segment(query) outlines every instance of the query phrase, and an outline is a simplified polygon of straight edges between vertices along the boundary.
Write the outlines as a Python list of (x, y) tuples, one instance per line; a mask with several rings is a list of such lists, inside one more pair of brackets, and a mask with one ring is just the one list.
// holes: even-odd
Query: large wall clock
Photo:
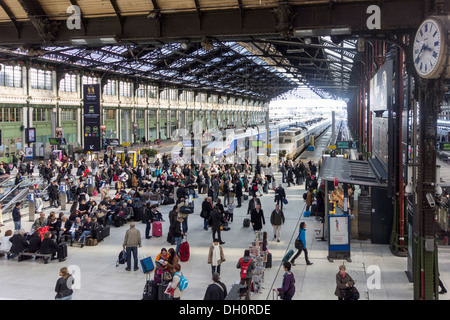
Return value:
[(427, 79), (435, 79), (440, 77), (444, 71), (447, 79), (450, 75), (447, 58), (448, 54), (448, 16), (432, 16), (427, 19), (421, 24), (416, 33), (413, 46), (413, 60), (416, 71), (420, 77)]

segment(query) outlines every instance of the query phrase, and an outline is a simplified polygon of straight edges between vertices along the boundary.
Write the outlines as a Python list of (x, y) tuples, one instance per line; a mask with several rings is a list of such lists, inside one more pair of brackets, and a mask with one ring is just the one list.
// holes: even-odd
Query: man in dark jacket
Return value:
[(265, 226), (265, 220), (263, 211), (260, 204), (257, 204), (256, 208), (252, 210), (251, 215), (251, 222), (254, 231), (260, 231), (263, 227), (264, 224)]
[(205, 293), (204, 300), (223, 300), (226, 298), (227, 294), (227, 289), (225, 285), (225, 284), (220, 281), (220, 276), (216, 271), (212, 276), (213, 283), (209, 285)]
[(272, 213), (270, 219), (271, 224), (273, 228), (274, 234), (274, 239), (277, 239), (277, 242), (280, 242), (281, 232), (281, 227), (285, 222), (285, 218), (284, 214), (282, 210), (281, 211), (278, 204), (277, 204), (275, 209)]
[(248, 208), (247, 210), (247, 214), (251, 214), (251, 212), (255, 209), (258, 204), (261, 206), (261, 202), (259, 198), (258, 199), (256, 194), (254, 194), (252, 199), (249, 200)]
[[(210, 213), (210, 219), (212, 227), (212, 237), (214, 241), (214, 239), (218, 239), (221, 245), (225, 243), (221, 239), (221, 233), (220, 228), (222, 217), (222, 213), (216, 208), (218, 207), (214, 207), (214, 208)], [(218, 236), (217, 238), (215, 236), (217, 232)]]
[(242, 183), (239, 178), (236, 182), (235, 185), (235, 194), (238, 203), (237, 208), (241, 207), (242, 195), (243, 197), (242, 188)]
[(21, 206), (21, 202), (17, 202), (14, 208), (12, 213), (12, 217), (14, 222), (15, 229), (16, 231), (21, 229), (21, 215), (20, 210)]
[(279, 205), (281, 201), (281, 211), (283, 208), (283, 201), (286, 197), (286, 194), (284, 188), (283, 189), (282, 184), (279, 184), (279, 186), (275, 191), (275, 199), (277, 203), (277, 205)]
[(25, 231), (22, 229), (18, 230), (16, 230), (15, 233), (9, 240), (12, 244), (11, 248), (10, 249), (10, 254), (9, 258), (13, 258), (17, 256), (22, 252), (27, 249), (29, 244), (25, 237), (24, 236)]
[(59, 190), (58, 186), (57, 181), (54, 181), (49, 187), (49, 191), (50, 203), (51, 205), (57, 208), (59, 205)]

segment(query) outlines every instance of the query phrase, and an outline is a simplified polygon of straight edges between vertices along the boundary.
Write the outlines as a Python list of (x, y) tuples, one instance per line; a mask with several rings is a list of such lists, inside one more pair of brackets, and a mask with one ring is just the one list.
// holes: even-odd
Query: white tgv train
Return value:
[(313, 136), (316, 138), (329, 128), (331, 124), (331, 120), (327, 119), (318, 119), (317, 121), (311, 124), (307, 127), (301, 126), (284, 131), (280, 133), (279, 140), (279, 150), (281, 151), (286, 150), (286, 159), (295, 159), (311, 142), (311, 137)]

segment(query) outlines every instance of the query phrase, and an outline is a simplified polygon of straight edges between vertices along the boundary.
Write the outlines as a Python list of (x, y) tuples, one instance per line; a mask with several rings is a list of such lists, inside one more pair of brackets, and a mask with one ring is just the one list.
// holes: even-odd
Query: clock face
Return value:
[(442, 65), (443, 50), (444, 46), (443, 39), (444, 34), (440, 23), (439, 23), (433, 19), (427, 19), (422, 23), (417, 32), (414, 40), (413, 51), (414, 66), (419, 75), (424, 78), (435, 78), (440, 75), (439, 70)]

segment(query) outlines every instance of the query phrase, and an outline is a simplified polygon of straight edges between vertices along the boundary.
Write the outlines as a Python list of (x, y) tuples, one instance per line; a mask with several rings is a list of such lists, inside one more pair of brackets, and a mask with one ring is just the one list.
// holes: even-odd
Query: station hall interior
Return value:
[[(76, 165), (82, 157), (90, 164), (107, 156), (135, 167), (148, 156), (150, 172), (156, 169), (155, 161), (167, 155), (171, 164), (242, 164), (247, 157), (255, 170), (256, 162), (272, 165), (274, 182), (260, 198), (265, 215), (272, 266), (266, 267), (268, 253), (261, 253), (260, 277), (254, 283), (251, 300), (273, 300), (273, 290), (283, 282), (283, 258), (294, 246), (301, 222), (307, 222), (307, 244), (311, 265), (303, 264), (303, 253), (292, 268), (297, 280), (294, 300), (335, 300), (335, 276), (341, 264), (354, 276), (362, 300), (436, 300), (449, 298), (443, 286), (450, 287), (449, 207), (450, 191), (450, 0), (333, 1), (283, 0), (50, 0), (0, 0), (0, 165), (11, 167), (9, 175), (0, 167), (1, 234), (14, 229), (13, 212), (15, 204), (21, 202), (22, 227), (28, 232), (39, 215), (33, 197), (35, 184), (44, 196), (49, 192), (48, 182), (38, 171), (39, 164), (69, 156), (74, 164), (73, 174), (76, 185), (82, 181)], [(61, 266), (76, 266), (82, 275), (82, 288), (74, 290), (74, 300), (122, 299), (139, 300), (149, 275), (115, 266), (129, 222), (123, 227), (110, 226), (110, 234), (95, 246), (69, 247), (67, 259), (63, 262), (20, 261), (0, 257), (0, 299), (54, 299), (54, 286)], [(205, 194), (193, 192), (193, 212), (189, 217), (190, 261), (179, 263), (189, 279), (189, 288), (181, 299), (202, 300), (211, 279), (207, 258), (212, 239), (210, 231), (205, 231), (201, 214)], [(241, 224), (247, 217), (251, 192), (247, 189), (248, 200), (242, 199), (242, 208), (236, 208), (230, 230), (221, 232), (226, 259), (220, 277), (233, 297), (240, 279), (236, 264), (247, 248), (255, 246), (259, 234)], [(323, 215), (309, 215), (310, 209), (302, 195), (308, 191), (303, 180), (289, 186), (279, 163), (315, 162), (319, 184), (325, 196)], [(166, 241), (172, 204), (166, 205), (158, 198), (158, 209), (162, 214), (162, 236), (144, 240), (140, 255), (155, 258), (160, 250), (174, 245)], [(278, 184), (283, 186), (289, 203), (284, 206), (285, 220), (279, 241), (273, 241), (269, 217), (275, 206), (274, 198)], [(54, 208), (45, 196), (43, 211), (71, 214), (65, 188), (61, 188), (61, 206)], [(19, 158), (36, 166), (33, 173), (15, 181), (19, 168), (12, 165)], [(374, 287), (369, 280), (374, 270), (380, 270), (381, 284)], [(104, 197), (90, 184), (90, 197), (99, 203)], [(338, 222), (346, 222), (345, 234), (335, 234)], [(146, 225), (137, 220), (136, 227), (144, 235)], [(39, 288), (44, 288), (41, 298), (31, 295)], [(106, 195), (114, 198), (116, 190), (111, 188)]]

